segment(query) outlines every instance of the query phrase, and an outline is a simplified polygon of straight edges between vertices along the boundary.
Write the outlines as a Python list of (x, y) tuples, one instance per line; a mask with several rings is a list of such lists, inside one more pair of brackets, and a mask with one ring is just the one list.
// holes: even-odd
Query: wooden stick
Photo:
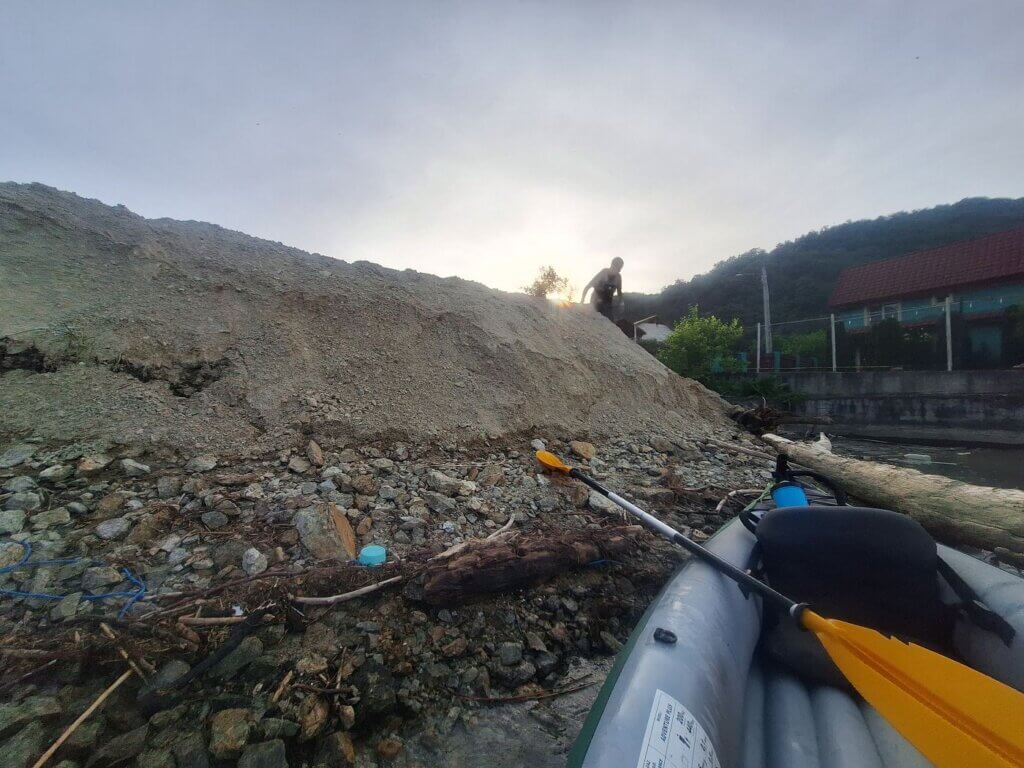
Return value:
[[(108, 624), (101, 622), (100, 629), (106, 637), (116, 644), (119, 653), (133, 671), (144, 681), (148, 681), (148, 674), (153, 674), (155, 669), (141, 658), (137, 660), (131, 655), (128, 652), (123, 641), (114, 632)], [(141, 667), (144, 663), (147, 668), (145, 673)]]
[(743, 454), (762, 459), (774, 461), (774, 457), (764, 452), (731, 443), (722, 442), (708, 437), (705, 442), (713, 446)]
[(314, 597), (290, 596), (291, 600), (296, 603), (306, 605), (330, 605), (348, 601), (379, 590), (403, 580), (405, 577), (401, 575), (345, 593), (326, 597)]
[(17, 678), (2, 685), (0, 685), (0, 692), (5, 691), (21, 682), (50, 667), (57, 663), (58, 659), (51, 659), (51, 660), (33, 669)]
[(99, 695), (95, 701), (73, 722), (69, 725), (61, 735), (32, 766), (32, 768), (41, 768), (49, 759), (91, 714), (102, 705), (111, 694), (133, 674), (133, 670), (128, 668), (118, 679)]
[(737, 495), (743, 494), (748, 495), (762, 493), (764, 489), (738, 489), (730, 492), (720, 500), (715, 509), (713, 514), (719, 514), (731, 498)]
[(282, 679), (271, 698), (271, 703), (276, 703), (283, 695), (294, 675), (294, 670), (289, 670)]
[(509, 514), (509, 519), (503, 526), (486, 537), (485, 540), (491, 540), (499, 536), (510, 529), (514, 523), (516, 518), (515, 514), (514, 512)]

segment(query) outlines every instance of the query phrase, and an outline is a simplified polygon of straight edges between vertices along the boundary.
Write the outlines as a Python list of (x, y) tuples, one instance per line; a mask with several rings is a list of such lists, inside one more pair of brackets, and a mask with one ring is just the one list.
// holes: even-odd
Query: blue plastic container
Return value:
[(386, 562), (387, 554), (385, 547), (378, 545), (373, 544), (363, 547), (358, 556), (358, 564), (371, 567), (381, 565)]
[(783, 481), (778, 483), (772, 488), (771, 493), (772, 498), (777, 508), (790, 507), (804, 507), (809, 506), (808, 500), (803, 488), (799, 484), (789, 481)]

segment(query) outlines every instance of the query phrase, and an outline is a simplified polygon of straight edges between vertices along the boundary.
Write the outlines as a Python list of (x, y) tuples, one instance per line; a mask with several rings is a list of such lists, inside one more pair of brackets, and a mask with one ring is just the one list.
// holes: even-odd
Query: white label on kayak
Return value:
[(636, 768), (721, 768), (714, 749), (706, 733), (690, 712), (675, 699), (661, 690), (656, 690), (638, 762)]

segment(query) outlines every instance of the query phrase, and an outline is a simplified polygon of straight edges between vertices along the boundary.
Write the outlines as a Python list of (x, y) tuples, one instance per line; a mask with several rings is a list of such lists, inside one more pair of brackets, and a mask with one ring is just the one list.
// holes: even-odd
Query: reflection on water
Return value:
[(916, 469), (926, 473), (941, 475), (979, 485), (1024, 489), (1024, 448), (968, 447), (930, 446), (907, 443), (893, 443), (830, 435), (834, 452), (839, 455), (885, 462)]

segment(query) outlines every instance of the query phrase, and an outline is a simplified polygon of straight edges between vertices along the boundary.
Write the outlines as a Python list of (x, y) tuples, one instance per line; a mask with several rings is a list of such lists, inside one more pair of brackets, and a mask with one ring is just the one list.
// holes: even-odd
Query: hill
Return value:
[(693, 304), (699, 304), (702, 313), (714, 314), (724, 319), (738, 318), (747, 328), (761, 319), (761, 293), (758, 275), (762, 262), (767, 265), (774, 322), (826, 315), (828, 298), (840, 272), (846, 268), (998, 232), (1024, 224), (1024, 198), (1014, 199), (967, 198), (956, 203), (831, 226), (779, 245), (769, 252), (757, 249), (722, 261), (706, 274), (672, 284), (657, 294), (626, 294), (627, 317), (632, 321), (656, 313), (662, 322), (672, 324)]
[(542, 299), (495, 291), (471, 282), (330, 259), (204, 223), (144, 218), (126, 210), (41, 185), (0, 184), (0, 438), (33, 436), (46, 441), (84, 440), (157, 443), (222, 450), (286, 444), (301, 432), (355, 439), (394, 436), (433, 438), (494, 436), (533, 429), (605, 434), (653, 429), (698, 432), (723, 424), (718, 399), (697, 384), (677, 377), (586, 307), (561, 308)]

